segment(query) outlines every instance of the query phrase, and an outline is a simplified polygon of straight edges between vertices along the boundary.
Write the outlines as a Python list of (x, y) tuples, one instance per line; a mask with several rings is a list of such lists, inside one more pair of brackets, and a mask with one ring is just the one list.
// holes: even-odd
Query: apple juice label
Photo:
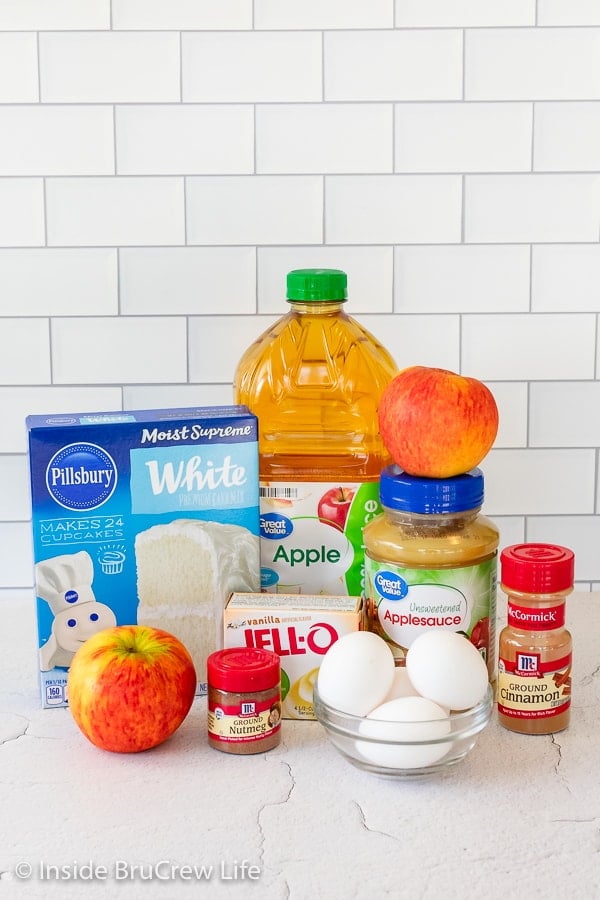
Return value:
[(482, 654), (488, 665), (488, 671), (493, 672), (495, 640), (496, 600), (496, 557), (469, 566), (447, 569), (426, 569), (408, 568), (388, 562), (381, 562), (365, 555), (366, 624), (369, 630), (377, 632), (390, 643), (395, 656), (402, 658), (417, 636), (427, 629), (438, 628), (461, 633), (468, 637)]
[(275, 593), (361, 595), (364, 585), (364, 555), (362, 531), (366, 523), (381, 512), (378, 483), (336, 482), (260, 482), (260, 530), (262, 591)]
[(278, 732), (281, 726), (281, 707), (279, 685), (273, 691), (272, 696), (259, 700), (249, 694), (232, 703), (219, 703), (209, 700), (208, 709), (208, 733), (212, 739), (226, 743), (249, 744), (260, 741)]
[(571, 653), (562, 658), (544, 662), (539, 652), (530, 652), (518, 651), (514, 662), (500, 656), (498, 667), (498, 711), (505, 716), (515, 719), (548, 719), (563, 713), (570, 707), (571, 693)]

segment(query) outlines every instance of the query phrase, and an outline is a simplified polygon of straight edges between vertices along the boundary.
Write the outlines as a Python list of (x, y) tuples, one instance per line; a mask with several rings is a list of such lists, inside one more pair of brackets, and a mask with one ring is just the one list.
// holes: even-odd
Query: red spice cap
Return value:
[(217, 689), (239, 693), (267, 690), (280, 683), (280, 660), (278, 655), (268, 650), (240, 647), (235, 647), (213, 652), (207, 659), (207, 676), (209, 685)]
[(507, 587), (526, 593), (548, 594), (572, 588), (574, 579), (574, 552), (563, 546), (539, 543), (525, 543), (509, 546), (503, 550), (500, 557), (501, 565), (501, 583)]

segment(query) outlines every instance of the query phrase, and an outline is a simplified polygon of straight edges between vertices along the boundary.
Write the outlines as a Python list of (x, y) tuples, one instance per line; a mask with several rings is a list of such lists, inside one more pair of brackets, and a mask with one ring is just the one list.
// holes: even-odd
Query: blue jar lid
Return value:
[(380, 498), (383, 506), (394, 510), (426, 514), (453, 513), (477, 508), (482, 505), (484, 496), (484, 486), (483, 473), (479, 468), (475, 468), (466, 473), (448, 478), (438, 479), (414, 476), (410, 475), (395, 464), (387, 467), (382, 471), (380, 481)]

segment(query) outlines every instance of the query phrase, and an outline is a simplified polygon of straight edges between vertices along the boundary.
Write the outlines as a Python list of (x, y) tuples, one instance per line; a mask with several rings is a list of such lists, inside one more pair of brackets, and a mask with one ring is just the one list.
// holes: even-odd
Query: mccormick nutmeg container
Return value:
[(393, 359), (380, 342), (344, 310), (347, 297), (347, 273), (334, 269), (301, 269), (287, 273), (288, 312), (256, 340), (241, 357), (234, 379), (234, 396), (259, 418), (260, 535), (262, 578), (262, 591), (289, 594), (361, 595), (363, 583), (362, 526), (379, 511), (378, 484), (381, 469), (391, 461), (380, 434), (377, 409), (383, 391), (398, 369)]
[(479, 467), (458, 476), (440, 479), (411, 476), (394, 463), (381, 473), (380, 492), (383, 514), (368, 523), (364, 530), (365, 560), (365, 627), (379, 634), (387, 641), (400, 665), (415, 638), (424, 631), (436, 628), (463, 633), (480, 651), (487, 663), (490, 680), (495, 679), (495, 638), (498, 530), (494, 523), (480, 513), (484, 497), (484, 477)]
[(566, 729), (570, 720), (572, 643), (571, 635), (565, 627), (565, 599), (572, 592), (574, 581), (574, 552), (564, 546), (538, 543), (526, 543), (506, 547), (501, 554), (501, 587), (508, 596), (508, 625), (501, 631), (499, 643), (498, 684), (498, 719), (505, 728), (524, 734), (548, 734)]
[(207, 659), (208, 694), (208, 739), (211, 746), (224, 752), (239, 754), (252, 754), (266, 751), (276, 746), (280, 742), (281, 726), (280, 656), (271, 651), (259, 649), (233, 647), (214, 652)]

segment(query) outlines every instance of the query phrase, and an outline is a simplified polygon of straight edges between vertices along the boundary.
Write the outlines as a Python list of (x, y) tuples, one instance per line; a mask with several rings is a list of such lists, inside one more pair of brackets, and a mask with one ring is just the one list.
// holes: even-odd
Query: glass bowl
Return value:
[(324, 728), (331, 743), (353, 765), (365, 771), (384, 776), (411, 778), (442, 773), (465, 758), (475, 745), (479, 735), (489, 722), (493, 705), (493, 690), (489, 684), (484, 699), (476, 706), (465, 711), (451, 712), (448, 719), (431, 721), (405, 722), (374, 720), (345, 713), (326, 704), (318, 694), (318, 678), (314, 688), (313, 704), (316, 718)]

